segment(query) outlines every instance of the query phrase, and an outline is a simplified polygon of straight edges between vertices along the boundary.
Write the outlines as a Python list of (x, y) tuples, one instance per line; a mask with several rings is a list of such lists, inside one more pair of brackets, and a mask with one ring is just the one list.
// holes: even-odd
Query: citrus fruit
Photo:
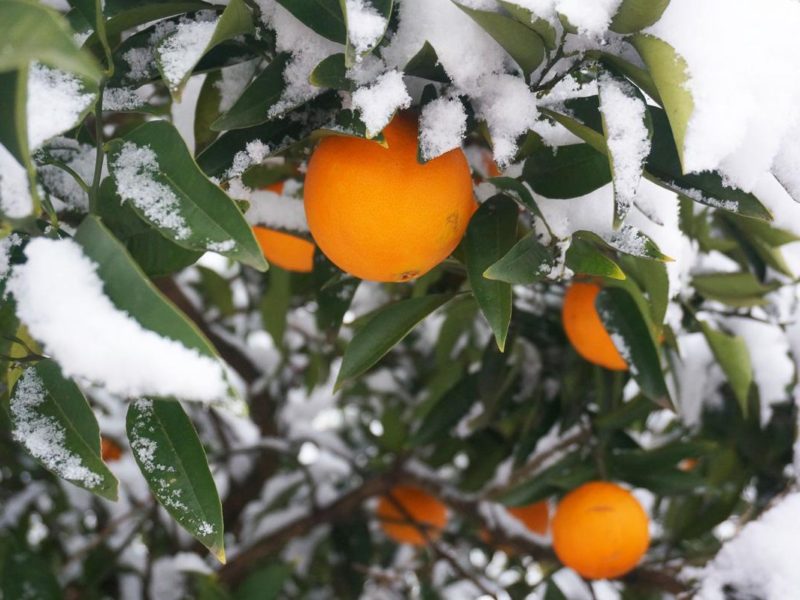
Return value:
[(523, 523), (528, 530), (539, 535), (546, 535), (549, 523), (549, 506), (546, 500), (528, 505), (517, 507), (510, 507), (507, 509), (510, 514)]
[(627, 370), (628, 365), (617, 349), (611, 337), (603, 325), (594, 302), (601, 289), (597, 284), (576, 282), (570, 285), (565, 294), (562, 313), (562, 321), (568, 339), (577, 352), (585, 359), (590, 362), (604, 367), (608, 369), (622, 371)]
[(470, 171), (465, 155), (460, 149), (454, 149), (424, 164), (417, 161), (417, 119), (409, 113), (399, 113), (383, 131), (388, 148), (375, 142), (352, 137), (332, 136), (322, 140), (309, 160), (304, 191), (305, 210), (312, 237), (323, 253), (341, 269), (359, 278), (376, 281), (406, 281), (422, 275), (445, 259), (457, 246), (475, 209)]
[(633, 569), (645, 553), (649, 544), (649, 519), (641, 505), (630, 492), (616, 484), (598, 481), (584, 484), (566, 495), (559, 504), (552, 522), (553, 546), (556, 554), (563, 564), (589, 579), (605, 579), (618, 577)]
[[(395, 502), (385, 496), (380, 499), (376, 513), (381, 522), (381, 526), (388, 537), (397, 542), (415, 545), (425, 545), (429, 539), (434, 540), (438, 538), (447, 522), (447, 509), (445, 505), (434, 497), (418, 488), (405, 486), (396, 486), (390, 492), (393, 499), (402, 506), (404, 510), (400, 509)], [(423, 525), (424, 534), (418, 525)]]
[[(311, 242), (291, 234), (260, 226), (253, 226), (254, 234), (263, 254), (269, 263), (289, 271), (308, 273), (312, 271), (313, 263), (314, 246)], [(283, 188), (283, 181), (263, 188), (281, 195)]]
[(122, 450), (118, 444), (109, 438), (101, 435), (101, 457), (104, 462), (112, 462), (120, 459), (122, 454)]

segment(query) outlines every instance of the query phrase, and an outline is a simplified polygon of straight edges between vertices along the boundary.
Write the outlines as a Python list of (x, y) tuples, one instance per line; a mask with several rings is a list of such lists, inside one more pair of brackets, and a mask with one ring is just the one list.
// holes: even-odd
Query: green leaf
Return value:
[(146, 329), (152, 330), (162, 336), (175, 340), (205, 356), (218, 359), (216, 352), (211, 344), (194, 324), (165, 298), (160, 293), (126, 252), (123, 246), (95, 216), (87, 216), (75, 233), (74, 239), (82, 248), (85, 255), (97, 264), (97, 273), (104, 285), (104, 292), (116, 307), (128, 313)]
[(315, 315), (318, 329), (328, 331), (338, 331), (342, 323), (342, 319), (349, 308), (361, 280), (353, 277), (345, 276), (317, 249), (314, 255), (314, 264), (312, 277), (315, 283), (316, 291), (317, 310)]
[(625, 274), (615, 262), (609, 258), (592, 243), (580, 237), (581, 232), (577, 232), (573, 235), (571, 243), (566, 252), (566, 266), (575, 273), (579, 274), (604, 277), (621, 280), (625, 279)]
[(671, 261), (672, 259), (663, 254), (651, 239), (635, 227), (626, 224), (619, 231), (601, 236), (593, 232), (586, 230), (579, 231), (574, 234), (591, 241), (601, 247), (631, 256), (659, 261)]
[(193, 129), (195, 140), (195, 154), (199, 153), (215, 140), (219, 133), (211, 129), (211, 125), (221, 116), (220, 108), (221, 94), (218, 86), (222, 79), (222, 70), (210, 73), (205, 77), (199, 93), (195, 111), (194, 125)]
[(708, 323), (700, 321), (701, 329), (717, 361), (723, 370), (740, 405), (743, 415), (747, 418), (750, 389), (753, 383), (753, 369), (746, 343), (742, 337), (730, 335), (713, 329)]
[(470, 220), (464, 240), (468, 278), (474, 295), (483, 314), (492, 329), (499, 349), (504, 349), (512, 312), (512, 292), (511, 285), (502, 281), (493, 281), (484, 277), (485, 271), (509, 252), (515, 241), (518, 218), (518, 209), (516, 204), (510, 197), (499, 195), (488, 200), (481, 205)]
[(126, 428), (133, 455), (154, 496), (183, 528), (210, 550), (221, 562), (225, 563), (222, 510), (220, 500), (207, 461), (205, 452), (191, 421), (177, 401), (141, 399), (131, 403), (127, 413)]
[(81, 391), (73, 381), (65, 378), (57, 364), (50, 360), (43, 360), (25, 371), (16, 383), (9, 402), (9, 410), (15, 438), (23, 445), (40, 464), (59, 477), (110, 500), (116, 501), (118, 483), (101, 459), (100, 431), (95, 416)]
[(648, 295), (649, 299), (649, 305), (653, 323), (660, 327), (664, 322), (669, 300), (669, 280), (666, 265), (662, 262), (657, 262), (636, 257), (622, 255), (620, 261), (626, 273), (631, 276)]
[(78, 47), (73, 39), (72, 32), (64, 18), (55, 11), (33, 0), (3, 0), (0, 4), (0, 72), (27, 68), (30, 63), (35, 61), (82, 76), (91, 81), (98, 82), (101, 76), (100, 68), (92, 56)]
[(347, 68), (345, 64), (345, 55), (342, 53), (337, 53), (326, 58), (316, 66), (309, 76), (309, 82), (313, 85), (319, 87), (351, 91), (355, 89), (355, 84), (347, 75)]
[(462, 380), (438, 399), (428, 411), (417, 429), (410, 438), (409, 445), (413, 447), (429, 443), (444, 435), (468, 413), (473, 405), (478, 399), (477, 379), (473, 376)]
[(538, 242), (534, 233), (530, 233), (517, 243), (499, 260), (484, 271), (483, 276), (488, 279), (500, 281), (512, 284), (529, 284), (547, 277), (553, 266), (553, 258), (550, 252)]
[(304, 24), (317, 33), (335, 42), (345, 44), (347, 40), (347, 30), (345, 20), (339, 0), (277, 0), (278, 2)]
[(45, 558), (41, 551), (33, 552), (12, 541), (6, 550), (3, 563), (0, 567), (0, 597), (5, 599), (58, 600), (63, 600), (64, 596), (50, 564)]
[(526, 78), (541, 64), (545, 54), (545, 47), (543, 39), (537, 32), (513, 19), (496, 12), (473, 9), (458, 3), (456, 0), (452, 0), (460, 9), (468, 15), (496, 41), (514, 60), (521, 68)]
[[(28, 138), (27, 117), (27, 89), (28, 69), (27, 65), (18, 70), (5, 73), (0, 72), (0, 106), (0, 142), (11, 155), (11, 156), (27, 174), (27, 191), (30, 197), (32, 210), (30, 214), (37, 215), (40, 211), (40, 202), (34, 168), (31, 158)], [(2, 195), (7, 192), (4, 186), (0, 186), (0, 206), (17, 206), (22, 201), (18, 197), (6, 198)]]
[(516, 486), (501, 495), (498, 499), (502, 504), (509, 506), (523, 506), (543, 500), (560, 490), (570, 490), (592, 479), (596, 476), (595, 468), (590, 461), (583, 460), (579, 452), (573, 452), (560, 460), (553, 465), (543, 470)]
[(408, 76), (414, 76), (443, 83), (449, 83), (450, 79), (438, 59), (437, 53), (430, 43), (426, 41), (422, 47), (409, 61), (404, 68), (404, 73)]
[(607, 158), (588, 144), (575, 144), (552, 149), (545, 146), (538, 149), (527, 159), (523, 168), (522, 177), (535, 192), (548, 198), (565, 199), (583, 196), (611, 182), (611, 174)]
[(346, 349), (336, 384), (337, 389), (346, 381), (359, 376), (376, 363), (398, 343), (404, 339), (418, 323), (449, 300), (452, 296), (444, 294), (437, 294), (399, 301), (379, 309), (355, 334)]
[(106, 20), (103, 11), (103, 0), (69, 0), (70, 4), (80, 13), (89, 25), (88, 31), (92, 33), (101, 44), (108, 60), (111, 58), (111, 50), (106, 29)]
[(283, 93), (284, 83), (284, 71), (290, 57), (288, 54), (278, 54), (265, 69), (260, 72), (228, 111), (214, 122), (210, 127), (216, 131), (222, 131), (245, 128), (259, 125), (270, 119), (269, 109), (277, 103)]
[(672, 408), (671, 402), (664, 378), (658, 349), (649, 326), (637, 303), (629, 293), (622, 288), (606, 287), (601, 291), (596, 300), (598, 312), (606, 328), (614, 339), (615, 345), (627, 362), (634, 378), (645, 395), (658, 404), (667, 408)]
[(545, 221), (544, 216), (541, 212), (531, 192), (522, 181), (509, 177), (493, 177), (487, 180), (496, 187), (505, 191), (513, 193), (516, 198), (533, 214)]
[(764, 296), (781, 286), (778, 282), (766, 283), (761, 282), (750, 272), (735, 272), (733, 273), (710, 273), (693, 275), (692, 285), (699, 294), (710, 300), (716, 300), (735, 307), (745, 307), (761, 305), (766, 302)]
[(281, 596), (281, 591), (294, 570), (292, 566), (282, 563), (276, 563), (256, 570), (250, 574), (236, 590), (234, 597), (235, 600), (275, 600)]
[(637, 32), (648, 27), (658, 21), (669, 4), (669, 0), (623, 0), (613, 18), (609, 27), (612, 31), (622, 34), (629, 34)]
[(694, 102), (688, 87), (688, 66), (685, 60), (666, 42), (654, 36), (646, 34), (636, 34), (632, 39), (632, 43), (642, 58), (657, 88), (670, 123), (680, 163), (684, 165), (684, 153), (685, 139), (689, 121), (694, 111)]
[(498, 2), (505, 8), (507, 12), (519, 22), (538, 33), (548, 50), (554, 50), (556, 47), (556, 38), (557, 34), (555, 29), (551, 23), (544, 19), (536, 17), (533, 12), (512, 1), (502, 0)]
[(291, 273), (279, 268), (272, 268), (268, 274), (268, 286), (266, 292), (261, 296), (260, 311), (264, 328), (271, 336), (276, 347), (283, 349), (283, 339), (287, 323), (287, 316), (291, 303), (292, 296), (291, 289)]
[[(186, 37), (179, 28), (177, 32), (170, 35), (160, 41), (155, 50), (156, 64), (173, 97), (179, 100), (183, 88), (200, 59), (211, 50), (223, 42), (246, 34), (250, 34), (254, 32), (253, 18), (245, 0), (230, 0), (216, 24), (213, 33), (207, 43), (199, 53), (181, 46), (187, 43), (177, 36)], [(176, 52), (183, 52), (178, 66), (174, 65)], [(189, 58), (194, 60), (185, 60)]]
[[(117, 192), (124, 200), (129, 201), (139, 216), (159, 230), (166, 238), (187, 249), (201, 251), (212, 250), (261, 270), (266, 270), (267, 264), (250, 227), (237, 205), (216, 185), (205, 176), (194, 161), (177, 129), (167, 121), (150, 121), (124, 136), (109, 143), (109, 170), (117, 185)], [(160, 200), (166, 197), (171, 206), (150, 206), (155, 194)], [(132, 152), (149, 157), (136, 159), (130, 165)], [(139, 191), (143, 183), (148, 186), (144, 192)], [(170, 213), (169, 217), (163, 216), (166, 211)]]

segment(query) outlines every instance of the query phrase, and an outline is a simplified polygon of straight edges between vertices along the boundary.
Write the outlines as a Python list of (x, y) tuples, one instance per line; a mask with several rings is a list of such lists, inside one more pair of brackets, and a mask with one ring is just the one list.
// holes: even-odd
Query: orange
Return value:
[(510, 514), (523, 523), (528, 530), (539, 535), (546, 535), (549, 522), (549, 505), (545, 500), (528, 505), (517, 507), (510, 507), (507, 509)]
[(596, 298), (601, 289), (598, 285), (591, 283), (573, 283), (567, 290), (564, 298), (562, 314), (563, 325), (568, 339), (577, 352), (585, 359), (590, 362), (612, 370), (622, 371), (627, 370), (628, 366), (625, 360), (617, 349), (611, 337), (606, 330), (601, 320), (595, 305)]
[(649, 543), (649, 519), (641, 505), (630, 492), (618, 485), (606, 482), (597, 481), (584, 484), (566, 495), (558, 505), (552, 524), (553, 546), (556, 554), (563, 564), (573, 569), (585, 578), (594, 579), (616, 578), (623, 575), (635, 567), (647, 550)]
[[(313, 268), (314, 245), (305, 239), (283, 232), (259, 226), (254, 226), (253, 231), (263, 254), (268, 262), (286, 270), (305, 273), (311, 272)], [(263, 188), (281, 195), (283, 188), (283, 182), (279, 182)]]
[(323, 253), (341, 269), (359, 278), (376, 281), (406, 281), (422, 275), (444, 260), (457, 246), (475, 209), (470, 172), (466, 157), (460, 149), (455, 149), (423, 165), (417, 161), (417, 119), (409, 113), (399, 113), (383, 131), (388, 149), (372, 141), (351, 137), (333, 136), (322, 139), (309, 161), (305, 182), (305, 210), (312, 237)]
[[(434, 540), (438, 538), (447, 522), (447, 509), (445, 505), (434, 497), (418, 488), (405, 486), (396, 486), (391, 491), (392, 498), (403, 507), (404, 511), (400, 510), (398, 506), (387, 497), (382, 497), (379, 502), (376, 513), (387, 536), (396, 542), (421, 546), (427, 544), (428, 539)], [(411, 521), (424, 526), (425, 535), (417, 525), (411, 523)]]
[(122, 450), (118, 444), (109, 438), (101, 435), (101, 457), (104, 462), (112, 462), (120, 459), (122, 454)]

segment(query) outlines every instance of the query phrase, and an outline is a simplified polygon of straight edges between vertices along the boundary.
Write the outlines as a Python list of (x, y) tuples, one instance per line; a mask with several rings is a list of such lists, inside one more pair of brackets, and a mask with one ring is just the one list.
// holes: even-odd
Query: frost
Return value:
[(41, 379), (33, 369), (27, 369), (18, 381), (13, 395), (10, 400), (9, 408), (14, 424), (13, 437), (25, 447), (29, 453), (43, 463), (47, 468), (66, 480), (79, 482), (88, 487), (95, 487), (102, 483), (102, 477), (85, 466), (80, 456), (74, 453), (65, 446), (66, 432), (63, 426), (56, 419), (41, 412), (40, 407), (47, 399), (47, 392)]
[(196, 21), (182, 20), (178, 23), (176, 31), (168, 36), (157, 48), (158, 60), (164, 77), (171, 88), (176, 88), (180, 83), (191, 71), (203, 55), (211, 40), (219, 20), (218, 18), (209, 20), (206, 11), (201, 11)]
[(4, 146), (0, 143), (0, 211), (8, 217), (20, 219), (30, 215), (33, 210), (33, 201), (30, 191), (27, 171)]
[(348, 36), (356, 52), (363, 53), (376, 45), (382, 37), (387, 26), (387, 20), (371, 5), (370, 0), (346, 0), (346, 11)]
[(420, 130), (419, 141), (422, 157), (426, 160), (430, 160), (460, 146), (466, 133), (467, 117), (463, 104), (457, 99), (438, 98), (424, 106), (420, 119)]
[(383, 74), (370, 86), (362, 87), (355, 91), (352, 96), (353, 107), (359, 111), (361, 118), (366, 126), (368, 136), (375, 136), (387, 125), (396, 111), (410, 106), (411, 99), (405, 86), (401, 73), (395, 70)]
[(607, 132), (606, 143), (612, 160), (614, 176), (614, 185), (617, 203), (617, 217), (621, 219), (626, 215), (635, 198), (645, 161), (650, 151), (649, 133), (644, 121), (646, 110), (644, 102), (633, 94), (629, 85), (604, 76), (600, 81), (600, 107), (603, 117), (604, 126)]
[(14, 268), (7, 287), (16, 299), (18, 317), (28, 328), (32, 336), (42, 343), (46, 352), (58, 361), (67, 377), (77, 376), (106, 387), (110, 392), (130, 397), (146, 395), (167, 396), (206, 401), (220, 400), (227, 395), (227, 385), (221, 365), (215, 360), (172, 340), (145, 329), (129, 315), (115, 307), (103, 292), (103, 283), (96, 273), (96, 265), (83, 254), (79, 245), (69, 239), (57, 240), (38, 238), (29, 243), (24, 251), (28, 262)]
[(192, 232), (180, 212), (179, 199), (168, 186), (156, 180), (161, 171), (155, 152), (148, 146), (139, 146), (129, 141), (125, 141), (118, 155), (110, 162), (119, 195), (123, 201), (131, 201), (151, 221), (160, 227), (171, 231), (179, 239), (187, 239)]
[(80, 116), (95, 100), (96, 95), (85, 91), (83, 84), (77, 77), (65, 72), (47, 67), (38, 63), (33, 63), (28, 73), (27, 108), (28, 141), (31, 150), (35, 150), (46, 140), (72, 128), (77, 124)]

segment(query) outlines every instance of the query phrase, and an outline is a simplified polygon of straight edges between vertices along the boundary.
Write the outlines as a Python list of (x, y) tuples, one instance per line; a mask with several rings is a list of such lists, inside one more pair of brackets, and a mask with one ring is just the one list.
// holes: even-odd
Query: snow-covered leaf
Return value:
[(618, 231), (601, 235), (592, 231), (584, 230), (574, 233), (585, 239), (590, 240), (599, 246), (632, 256), (662, 261), (671, 261), (672, 259), (663, 254), (652, 240), (642, 232), (633, 226), (625, 225)]
[(72, 32), (64, 18), (51, 8), (32, 0), (4, 0), (0, 5), (0, 72), (26, 68), (32, 62), (38, 62), (82, 76), (93, 82), (99, 81), (101, 74), (98, 64), (90, 54), (78, 48), (72, 36)]
[(539, 34), (548, 50), (555, 50), (557, 33), (555, 28), (549, 21), (538, 17), (530, 10), (522, 6), (520, 2), (516, 2), (513, 0), (499, 0), (499, 2), (511, 16), (524, 25), (532, 29)]
[(656, 403), (667, 408), (672, 407), (669, 393), (664, 378), (658, 349), (647, 321), (636, 301), (626, 290), (616, 287), (605, 287), (596, 298), (596, 305), (600, 317), (611, 336), (618, 350), (628, 364), (632, 374), (643, 393)]
[(14, 438), (23, 445), (34, 458), (54, 474), (78, 486), (111, 500), (116, 500), (118, 483), (101, 459), (100, 436), (99, 428), (93, 412), (77, 385), (63, 376), (57, 364), (50, 360), (43, 360), (25, 371), (17, 381), (10, 399), (9, 408)]
[(360, 57), (372, 51), (382, 40), (391, 16), (394, 0), (342, 0), (341, 4), (347, 30), (345, 57), (346, 66), (351, 67), (356, 64)]
[(336, 387), (340, 387), (343, 383), (360, 375), (376, 363), (411, 332), (417, 324), (449, 300), (452, 296), (444, 294), (437, 294), (403, 300), (387, 305), (375, 313), (355, 334), (345, 351), (340, 371), (337, 378)]
[(133, 455), (153, 494), (178, 523), (211, 551), (221, 562), (225, 563), (222, 510), (215, 484), (209, 469), (205, 452), (191, 421), (177, 401), (141, 399), (131, 403), (127, 414), (126, 428)]
[(738, 401), (743, 415), (747, 418), (750, 392), (753, 382), (753, 369), (745, 340), (741, 336), (730, 335), (714, 329), (706, 322), (700, 321), (701, 329), (716, 359), (723, 370)]
[(519, 211), (516, 202), (507, 196), (499, 195), (488, 200), (481, 205), (470, 220), (464, 240), (468, 278), (474, 295), (483, 314), (492, 329), (499, 349), (504, 349), (512, 312), (512, 292), (511, 285), (503, 281), (491, 280), (484, 276), (485, 271), (510, 251), (515, 242)]
[(655, 23), (662, 15), (669, 3), (669, 0), (622, 0), (616, 13), (613, 18), (609, 27), (612, 31), (622, 34), (629, 34), (637, 32)]
[(529, 284), (544, 279), (551, 271), (553, 264), (553, 258), (550, 252), (538, 242), (534, 233), (530, 233), (518, 242), (499, 260), (486, 269), (484, 273), (485, 278), (513, 284)]
[(556, 150), (543, 146), (534, 151), (525, 162), (522, 177), (536, 193), (548, 198), (565, 199), (583, 196), (609, 183), (611, 179), (608, 158), (588, 144), (575, 144), (560, 147)]
[(250, 227), (235, 202), (200, 171), (175, 127), (165, 121), (152, 121), (141, 126), (125, 136), (109, 143), (109, 169), (116, 185), (116, 192), (124, 202), (130, 202), (136, 213), (155, 227), (166, 237), (184, 248), (217, 252), (264, 271), (267, 265)]

